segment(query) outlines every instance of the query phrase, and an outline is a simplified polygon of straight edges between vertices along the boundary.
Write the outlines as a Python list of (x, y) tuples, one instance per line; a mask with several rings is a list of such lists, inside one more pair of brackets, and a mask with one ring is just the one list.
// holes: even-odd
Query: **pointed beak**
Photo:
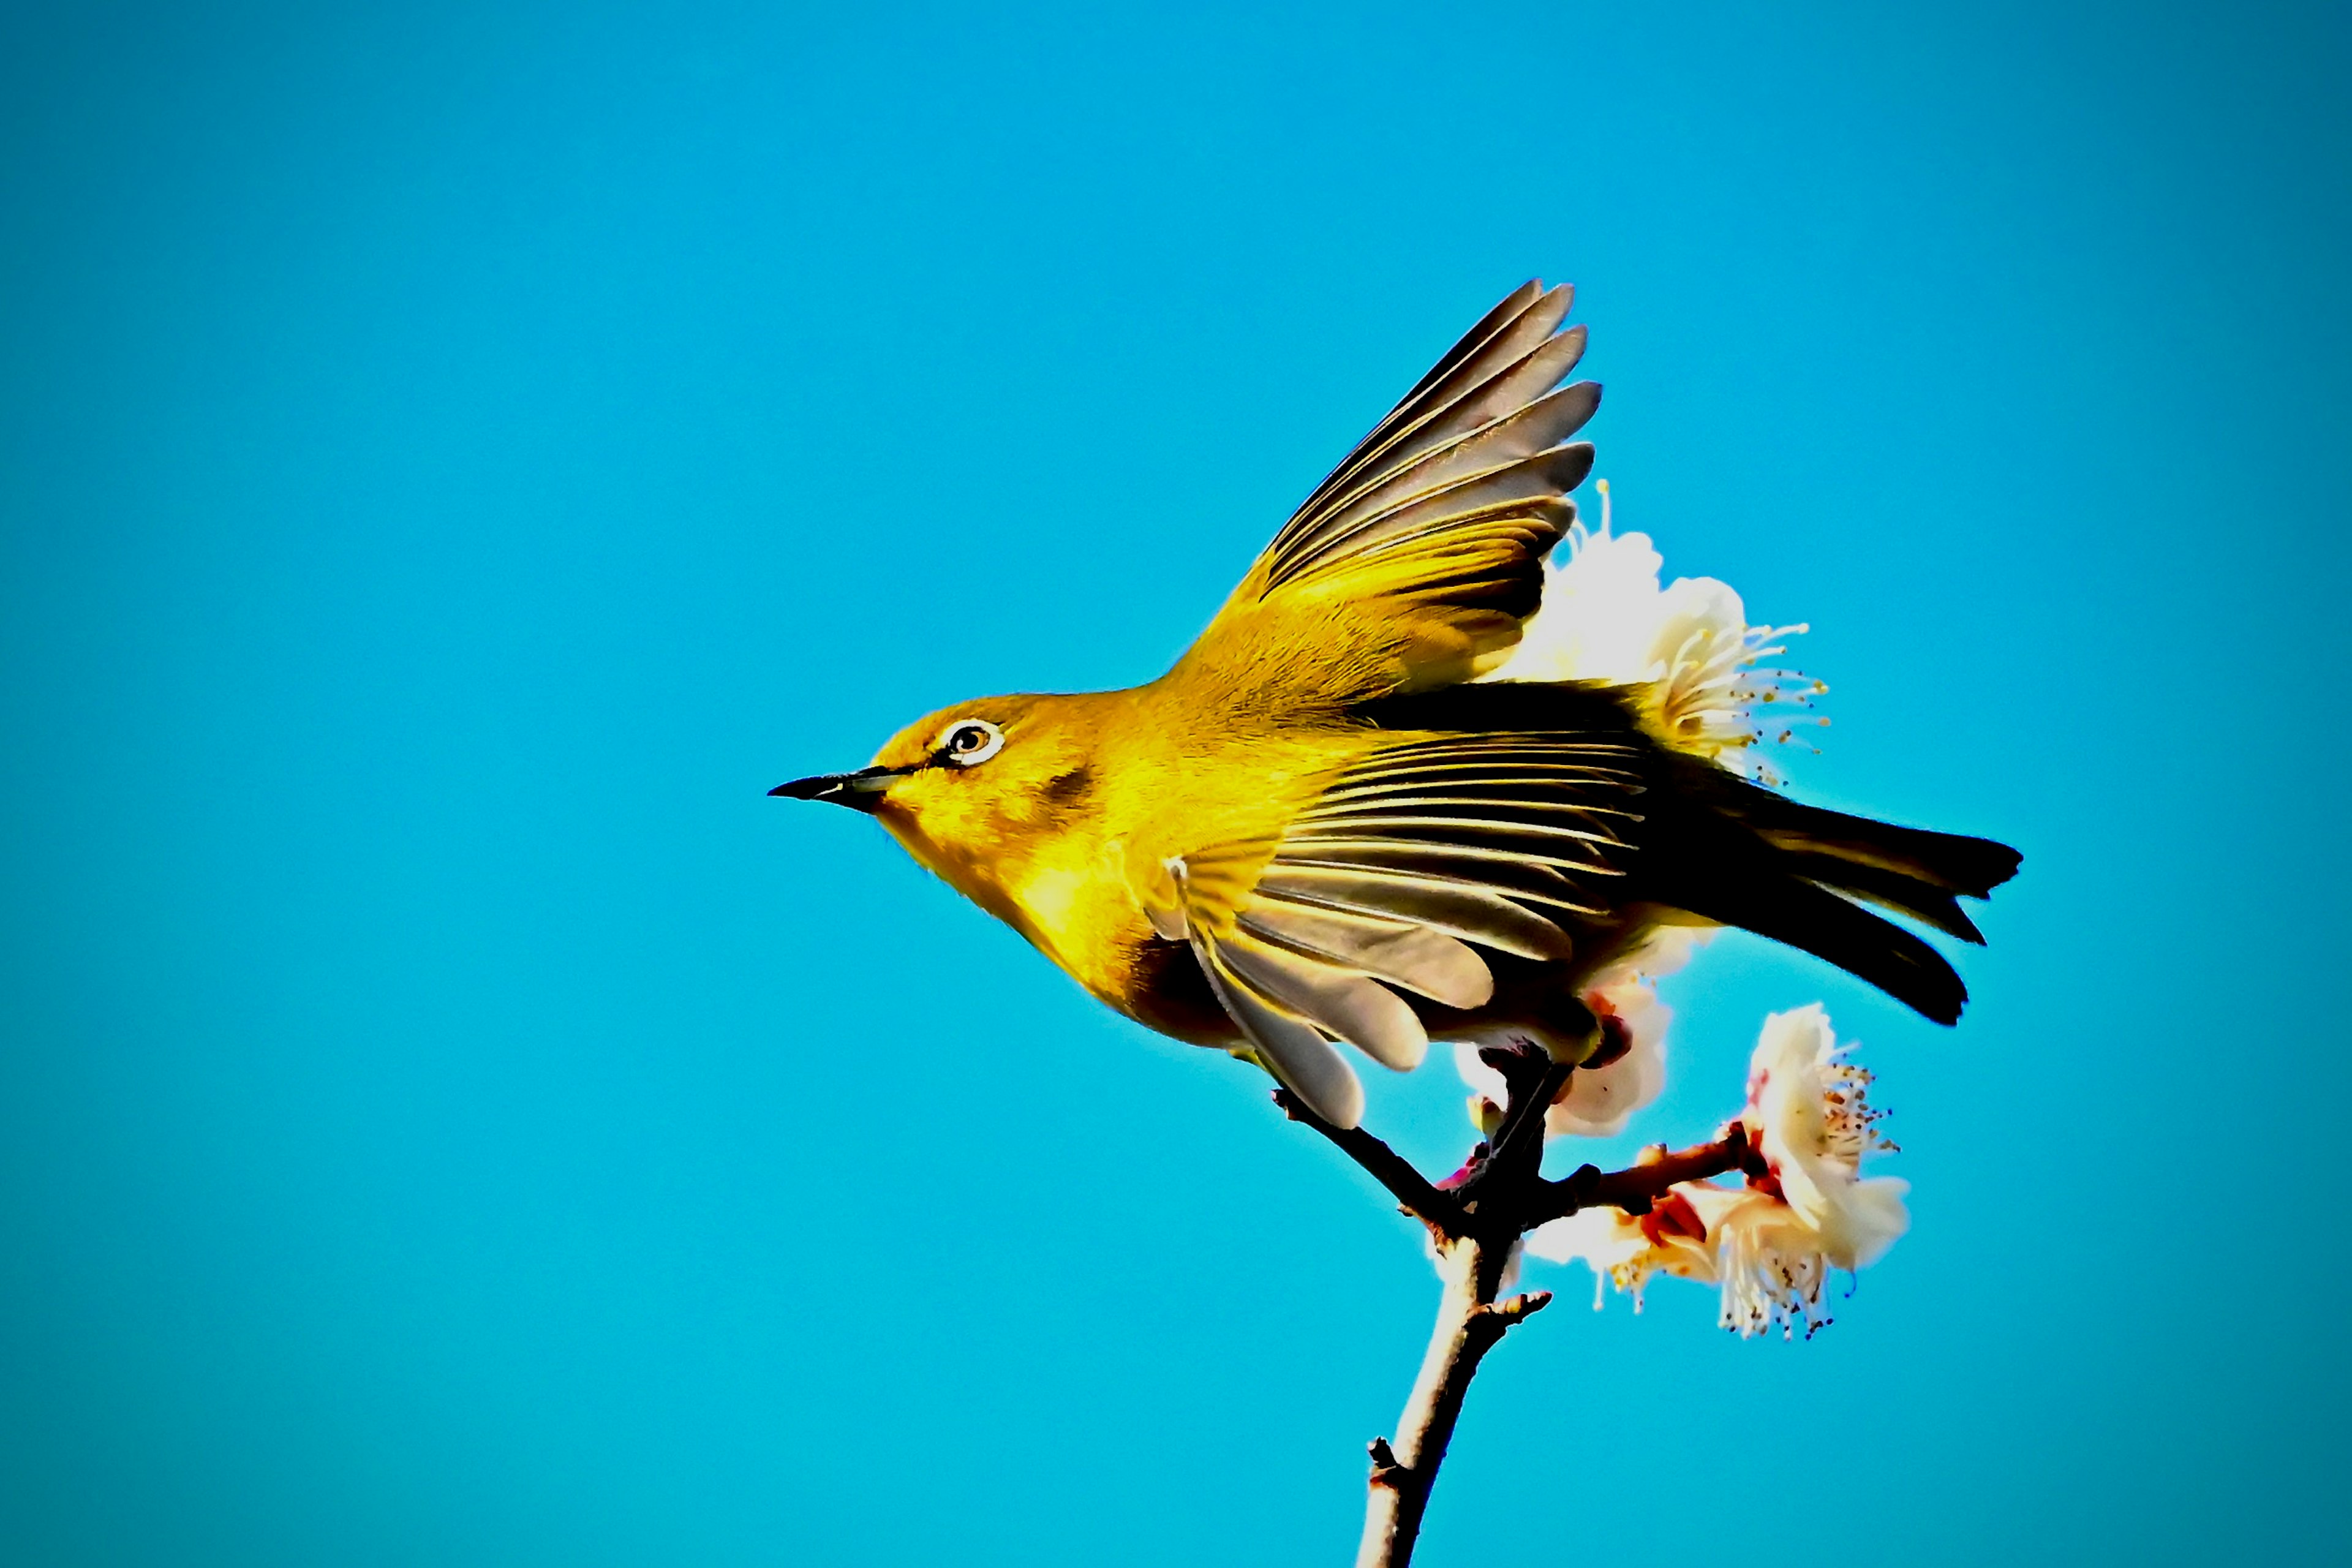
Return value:
[(915, 771), (911, 768), (872, 766), (851, 773), (813, 776), (780, 784), (767, 793), (772, 796), (825, 801), (871, 814), (877, 808), (889, 784)]

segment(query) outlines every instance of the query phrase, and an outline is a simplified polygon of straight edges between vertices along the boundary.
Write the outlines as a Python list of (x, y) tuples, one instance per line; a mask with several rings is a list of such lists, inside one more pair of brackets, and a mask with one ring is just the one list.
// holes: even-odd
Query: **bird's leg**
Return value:
[(1479, 1058), (1504, 1077), (1507, 1100), (1501, 1123), (1492, 1137), (1488, 1167), (1515, 1162), (1531, 1150), (1540, 1163), (1540, 1128), (1549, 1109), (1564, 1092), (1575, 1068), (1601, 1068), (1623, 1057), (1630, 1048), (1630, 1037), (1618, 1018), (1599, 1015), (1577, 998), (1568, 997), (1555, 1016), (1547, 1019), (1547, 1044), (1523, 1036), (1505, 1045), (1482, 1047)]
[[(1512, 1200), (1539, 1181), (1545, 1117), (1570, 1081), (1575, 1063), (1559, 1060), (1552, 1052), (1530, 1039), (1522, 1038), (1505, 1045), (1482, 1047), (1479, 1058), (1504, 1077), (1507, 1100), (1499, 1124), (1472, 1157), (1456, 1183), (1466, 1210), (1486, 1213), (1499, 1221), (1515, 1206)], [(1586, 1060), (1610, 1048), (1611, 1035), (1599, 1019), (1592, 1020), (1595, 1043), (1588, 1052)]]
[[(1529, 1176), (1540, 1162), (1543, 1127), (1549, 1109), (1566, 1087), (1574, 1069), (1571, 1065), (1556, 1061), (1538, 1047), (1529, 1046), (1526, 1050), (1507, 1053), (1508, 1065), (1504, 1070), (1509, 1096), (1501, 1124), (1490, 1142), (1491, 1152), (1473, 1178), (1473, 1185), (1516, 1177), (1524, 1164)], [(1480, 1053), (1491, 1064), (1505, 1052), (1491, 1051)]]

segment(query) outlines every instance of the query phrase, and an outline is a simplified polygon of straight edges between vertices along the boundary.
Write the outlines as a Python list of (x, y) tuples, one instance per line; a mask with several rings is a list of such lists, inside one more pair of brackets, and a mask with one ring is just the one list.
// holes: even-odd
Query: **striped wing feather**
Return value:
[[(1597, 409), (1601, 388), (1590, 382), (1559, 385), (1583, 353), (1583, 329), (1561, 330), (1572, 290), (1527, 284), (1492, 310), (1366, 436), (1280, 531), (1191, 656), (1195, 666), (1240, 662), (1224, 640), (1240, 634), (1259, 649), (1275, 641), (1262, 617), (1290, 613), (1318, 616), (1333, 648), (1360, 640), (1391, 649), (1396, 667), (1385, 669), (1379, 688), (1419, 689), (1466, 679), (1503, 658), (1541, 599), (1543, 560), (1576, 517), (1568, 495), (1591, 471), (1592, 447), (1568, 442)], [(1328, 623), (1335, 613), (1364, 621), (1358, 636)], [(1351, 669), (1349, 659), (1333, 658), (1329, 669)]]
[(1390, 1068), (1411, 1068), (1425, 1055), (1429, 1037), (1404, 993), (1457, 1010), (1475, 1010), (1493, 996), (1493, 975), (1479, 948), (1534, 960), (1564, 960), (1575, 950), (1563, 921), (1605, 918), (1615, 906), (1639, 784), (1631, 747), (1575, 732), (1406, 738), (1377, 749), (1345, 770), (1287, 826), (1278, 842), (1237, 855), (1213, 848), (1181, 858), (1171, 882), (1181, 913), (1161, 929), (1188, 936), (1216, 994), (1269, 1068), (1326, 1121), (1350, 1127), (1360, 1111), (1360, 1089), (1329, 1042), (1345, 1040)]
[(1367, 501), (1386, 494), (1392, 502), (1406, 491), (1401, 480), (1419, 477), (1418, 491), (1437, 494), (1454, 481), (1554, 446), (1580, 428), (1597, 405), (1599, 388), (1587, 383), (1546, 398), (1581, 357), (1586, 336), (1582, 327), (1559, 331), (1572, 300), (1572, 289), (1544, 289), (1532, 281), (1513, 293), (1468, 332), (1349, 453), (1298, 509), (1268, 550), (1270, 589), (1302, 574)]

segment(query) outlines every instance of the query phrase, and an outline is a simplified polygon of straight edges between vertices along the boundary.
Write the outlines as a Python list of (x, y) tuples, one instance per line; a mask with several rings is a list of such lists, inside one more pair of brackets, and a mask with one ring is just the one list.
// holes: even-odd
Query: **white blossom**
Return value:
[(1557, 1263), (1583, 1259), (1595, 1274), (1595, 1309), (1601, 1308), (1607, 1284), (1633, 1297), (1638, 1312), (1649, 1279), (1662, 1273), (1704, 1284), (1717, 1284), (1721, 1277), (1717, 1236), (1722, 1213), (1746, 1194), (1697, 1182), (1674, 1186), (1646, 1215), (1632, 1215), (1612, 1206), (1592, 1207), (1538, 1227), (1525, 1238), (1525, 1252)]
[(1660, 742), (1769, 782), (1779, 782), (1751, 749), (1768, 736), (1785, 743), (1799, 722), (1826, 722), (1792, 715), (1778, 722), (1759, 710), (1782, 705), (1801, 709), (1827, 687), (1793, 670), (1759, 667), (1759, 661), (1786, 652), (1783, 637), (1806, 631), (1806, 626), (1750, 626), (1740, 595), (1716, 578), (1678, 578), (1661, 589), (1662, 558), (1644, 533), (1612, 534), (1607, 481), (1599, 482), (1604, 515), (1597, 531), (1577, 522), (1553, 557), (1540, 605), (1507, 662), (1482, 679), (1543, 681), (1591, 680), (1640, 688), (1641, 718)]
[(1831, 1267), (1852, 1271), (1876, 1260), (1908, 1226), (1902, 1197), (1908, 1184), (1895, 1177), (1860, 1178), (1861, 1159), (1874, 1150), (1894, 1148), (1874, 1129), (1884, 1113), (1868, 1107), (1866, 1092), (1874, 1075), (1843, 1059), (1851, 1047), (1838, 1044), (1824, 1008), (1818, 1004), (1768, 1017), (1751, 1060), (1746, 1121), (1786, 1205), (1816, 1236)]
[(1821, 1308), (1831, 1270), (1854, 1271), (1880, 1258), (1907, 1228), (1906, 1183), (1898, 1178), (1860, 1176), (1861, 1161), (1874, 1150), (1893, 1149), (1874, 1129), (1884, 1113), (1869, 1107), (1865, 1094), (1873, 1075), (1845, 1060), (1824, 1008), (1816, 1004), (1767, 1018), (1751, 1060), (1748, 1105), (1741, 1118), (1768, 1170), (1713, 1227), (1719, 1245), (1723, 1326), (1748, 1338), (1780, 1327), (1785, 1337), (1801, 1323), (1809, 1334), (1828, 1321)]
[(1738, 1189), (1696, 1182), (1673, 1185), (1648, 1215), (1633, 1216), (1608, 1208), (1588, 1209), (1530, 1233), (1527, 1251), (1559, 1262), (1581, 1258), (1596, 1274), (1596, 1306), (1603, 1279), (1639, 1300), (1648, 1279), (1660, 1272), (1719, 1287), (1721, 1325), (1746, 1337), (1803, 1327), (1809, 1334), (1827, 1322), (1822, 1300), (1832, 1271), (1854, 1271), (1878, 1259), (1908, 1227), (1903, 1180), (1859, 1174), (1865, 1154), (1893, 1148), (1875, 1130), (1883, 1113), (1867, 1105), (1871, 1074), (1849, 1062), (1819, 1004), (1768, 1017), (1751, 1059), (1748, 1104), (1739, 1119), (1767, 1170)]

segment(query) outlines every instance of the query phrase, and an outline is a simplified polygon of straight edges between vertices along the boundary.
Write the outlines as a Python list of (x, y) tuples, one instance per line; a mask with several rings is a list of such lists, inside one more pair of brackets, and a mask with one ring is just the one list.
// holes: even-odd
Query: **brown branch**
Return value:
[[(1496, 1300), (1522, 1232), (1516, 1217), (1533, 1190), (1541, 1186), (1542, 1121), (1571, 1070), (1531, 1047), (1498, 1050), (1486, 1057), (1504, 1075), (1508, 1100), (1491, 1144), (1482, 1144), (1451, 1191), (1430, 1190), (1456, 1208), (1453, 1225), (1430, 1221), (1445, 1289), (1424, 1360), (1402, 1415), (1395, 1439), (1374, 1441), (1358, 1568), (1407, 1568), (1436, 1479), (1471, 1385), (1483, 1359), (1514, 1324), (1549, 1303), (1548, 1291)], [(1412, 1171), (1375, 1138), (1380, 1153)]]
[(1419, 1376), (1401, 1418), (1397, 1439), (1373, 1441), (1365, 1525), (1357, 1568), (1403, 1568), (1409, 1563), (1436, 1479), (1474, 1377), (1486, 1355), (1515, 1324), (1549, 1303), (1549, 1292), (1517, 1295), (1498, 1302), (1493, 1298), (1507, 1261), (1510, 1245), (1466, 1237), (1440, 1243), (1440, 1265), (1447, 1277), (1447, 1287)]
[(1360, 1128), (1340, 1129), (1322, 1119), (1287, 1089), (1276, 1089), (1272, 1099), (1289, 1119), (1317, 1131), (1390, 1191), (1403, 1210), (1445, 1238), (1461, 1235), (1468, 1228), (1463, 1205), (1453, 1195), (1439, 1189), (1384, 1142)]
[(1765, 1169), (1760, 1154), (1749, 1144), (1744, 1123), (1734, 1121), (1716, 1141), (1671, 1153), (1660, 1146), (1650, 1151), (1632, 1168), (1606, 1173), (1588, 1163), (1560, 1181), (1541, 1182), (1520, 1217), (1524, 1230), (1592, 1206), (1615, 1206), (1629, 1214), (1645, 1214), (1674, 1184), (1736, 1172), (1761, 1175)]
[(1463, 1171), (1438, 1186), (1372, 1133), (1326, 1122), (1286, 1089), (1273, 1096), (1286, 1116), (1315, 1130), (1382, 1184), (1405, 1211), (1429, 1226), (1446, 1287), (1431, 1340), (1394, 1439), (1375, 1439), (1359, 1568), (1408, 1568), (1437, 1475), (1483, 1358), (1516, 1323), (1549, 1302), (1549, 1291), (1496, 1300), (1522, 1234), (1541, 1224), (1599, 1205), (1643, 1214), (1676, 1183), (1734, 1172), (1761, 1174), (1764, 1167), (1740, 1123), (1733, 1122), (1713, 1142), (1675, 1152), (1656, 1147), (1628, 1170), (1605, 1173), (1588, 1164), (1559, 1182), (1541, 1176), (1544, 1120), (1573, 1070), (1530, 1044), (1482, 1050), (1481, 1057), (1503, 1074), (1508, 1100), (1491, 1142), (1480, 1144)]

